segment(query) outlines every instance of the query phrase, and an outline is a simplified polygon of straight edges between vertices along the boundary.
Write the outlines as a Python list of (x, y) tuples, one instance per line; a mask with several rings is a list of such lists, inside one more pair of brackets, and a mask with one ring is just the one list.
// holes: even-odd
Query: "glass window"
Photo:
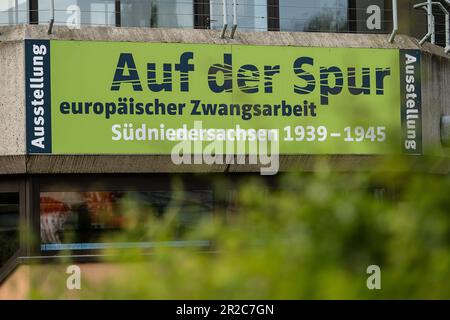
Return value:
[[(267, 0), (237, 0), (236, 4), (236, 14), (238, 30), (245, 31), (267, 31)], [(221, 29), (223, 26), (223, 5), (221, 0), (211, 0), (211, 28), (216, 29)], [(227, 3), (227, 12), (228, 26), (231, 27), (233, 23), (233, 9), (232, 0), (228, 0)]]
[[(90, 26), (115, 26), (115, 0), (59, 0), (54, 2), (55, 4), (55, 25), (64, 25), (68, 22), (72, 24), (78, 17), (81, 25)], [(39, 0), (38, 4), (39, 14), (39, 23), (44, 24), (50, 21), (51, 0)]]
[(27, 23), (27, 18), (28, 14), (27, 7), (27, 0), (0, 0), (0, 25), (7, 25), (20, 24)]
[(194, 28), (194, 9), (193, 0), (121, 0), (121, 25), (124, 27), (160, 27), (175, 28), (179, 27), (184, 28)]
[(279, 3), (280, 31), (315, 31), (330, 32), (347, 31), (348, 4), (348, 0), (280, 0)]
[[(211, 217), (213, 206), (213, 192), (208, 190), (195, 190), (179, 192), (161, 190), (163, 191), (111, 191), (89, 192), (41, 192), (40, 197), (40, 217), (41, 251), (73, 250), (92, 250), (112, 247), (117, 248), (128, 248), (132, 247), (149, 248), (156, 246), (208, 246), (209, 242), (202, 239), (190, 242), (178, 240), (180, 236), (202, 218)], [(169, 210), (177, 212), (178, 222), (176, 232), (177, 236), (163, 243), (155, 241), (144, 235), (139, 235), (124, 242), (120, 240), (114, 240), (116, 235), (120, 235), (134, 218), (145, 223), (145, 228), (151, 228), (149, 217), (156, 219), (163, 217)]]
[(0, 268), (18, 251), (20, 246), (19, 231), (19, 193), (0, 193)]

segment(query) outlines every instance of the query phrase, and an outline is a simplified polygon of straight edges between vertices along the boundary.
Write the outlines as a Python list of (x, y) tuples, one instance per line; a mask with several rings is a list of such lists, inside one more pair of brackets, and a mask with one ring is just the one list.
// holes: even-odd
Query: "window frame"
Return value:
[(268, 31), (280, 31), (280, 23), (279, 4), (279, 0), (267, 0), (267, 20), (268, 24), (267, 27)]
[[(280, 5), (279, 0), (267, 0), (268, 31), (280, 31)], [(348, 25), (347, 32), (352, 33), (356, 33), (356, 20), (353, 26), (351, 23), (351, 18), (354, 14), (356, 18), (356, 0), (347, 0), (347, 23)]]
[(210, 29), (210, 23), (211, 19), (210, 12), (210, 0), (194, 0), (193, 2), (194, 10), (193, 8), (194, 16), (194, 29)]

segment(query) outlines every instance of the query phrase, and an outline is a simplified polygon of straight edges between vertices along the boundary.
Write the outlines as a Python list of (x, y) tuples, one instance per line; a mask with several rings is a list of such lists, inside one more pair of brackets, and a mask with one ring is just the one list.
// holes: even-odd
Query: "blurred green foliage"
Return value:
[[(207, 248), (156, 248), (146, 255), (137, 249), (122, 251), (107, 251), (111, 255), (105, 262), (125, 262), (126, 268), (100, 283), (84, 280), (76, 297), (87, 299), (332, 299), (450, 299), (450, 177), (441, 175), (420, 173), (402, 169), (384, 170), (394, 166), (386, 162), (369, 173), (337, 173), (324, 166), (312, 173), (279, 174), (275, 186), (255, 175), (239, 184), (238, 188), (230, 187), (231, 179), (216, 180), (215, 200), (227, 204), (215, 209), (214, 218), (205, 219), (183, 235), (182, 240), (209, 239), (213, 245)], [(178, 211), (170, 208), (162, 219), (156, 219), (142, 211), (136, 203), (124, 201), (123, 205), (128, 215), (128, 231), (120, 236), (120, 241), (163, 241), (172, 239), (179, 223)], [(381, 290), (368, 290), (366, 268), (371, 265), (378, 265), (381, 269)], [(37, 281), (32, 298), (65, 298), (65, 288), (42, 290), (42, 281)], [(53, 277), (65, 280), (67, 275), (55, 272)], [(234, 201), (230, 209), (230, 193)], [(52, 278), (49, 274), (45, 279), (47, 283)]]

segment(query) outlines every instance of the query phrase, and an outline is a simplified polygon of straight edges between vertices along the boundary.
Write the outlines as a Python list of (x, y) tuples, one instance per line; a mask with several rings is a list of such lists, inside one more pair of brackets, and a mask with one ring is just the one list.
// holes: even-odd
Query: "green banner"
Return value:
[[(266, 141), (279, 143), (279, 154), (382, 154), (405, 151), (402, 141), (403, 86), (402, 55), (399, 49), (336, 48), (195, 44), (26, 40), (27, 120), (28, 153), (77, 154), (170, 154), (181, 141), (198, 142), (203, 149), (211, 143), (256, 142)], [(241, 152), (224, 148), (223, 153), (233, 154)], [(253, 153), (248, 148), (246, 154)]]

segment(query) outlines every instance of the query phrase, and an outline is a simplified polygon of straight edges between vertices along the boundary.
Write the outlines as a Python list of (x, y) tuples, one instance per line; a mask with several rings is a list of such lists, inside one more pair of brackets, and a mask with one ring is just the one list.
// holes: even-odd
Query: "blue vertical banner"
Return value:
[(418, 155), (422, 155), (422, 106), (421, 83), (421, 50), (400, 50), (401, 96), (401, 111), (402, 133), (402, 146), (403, 152), (407, 154)]
[(25, 65), (26, 87), (26, 118), (27, 154), (52, 153), (51, 119), (51, 95), (50, 72), (50, 40), (25, 40)]

